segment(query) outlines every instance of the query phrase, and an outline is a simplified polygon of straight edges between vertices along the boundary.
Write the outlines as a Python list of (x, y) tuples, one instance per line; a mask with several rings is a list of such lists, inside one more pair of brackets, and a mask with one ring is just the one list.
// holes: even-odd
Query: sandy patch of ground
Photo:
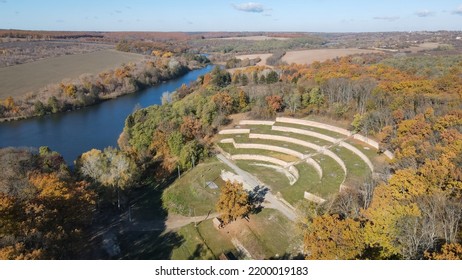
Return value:
[(300, 64), (310, 64), (316, 61), (322, 62), (323, 61), (334, 58), (339, 57), (357, 54), (375, 53), (379, 53), (382, 51), (375, 50), (371, 50), (351, 48), (352, 49), (316, 49), (312, 50), (292, 51), (288, 51), (285, 56), (282, 57), (282, 61), (286, 62), (289, 64), (293, 63)]
[(258, 57), (260, 57), (261, 61), (255, 65), (260, 66), (265, 66), (266, 64), (266, 59), (272, 55), (271, 53), (266, 53), (264, 54), (258, 54), (240, 55), (235, 57), (238, 59), (254, 59)]
[(426, 42), (428, 43), (423, 43), (417, 46), (412, 46), (403, 50), (404, 51), (409, 51), (413, 53), (416, 53), (420, 51), (430, 50), (438, 48), (441, 45), (438, 43)]
[(225, 181), (230, 180), (228, 181), (235, 182), (235, 181), (242, 184), (245, 189), (249, 189), (249, 190), (253, 188), (252, 186), (246, 184), (246, 183), (242, 178), (242, 177), (233, 173), (228, 171), (222, 170), (220, 177)]

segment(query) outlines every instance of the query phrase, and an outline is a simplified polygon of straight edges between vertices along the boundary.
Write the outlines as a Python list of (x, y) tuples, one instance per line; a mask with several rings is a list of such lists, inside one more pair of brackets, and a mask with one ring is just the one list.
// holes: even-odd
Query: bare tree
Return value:
[(357, 81), (353, 82), (353, 88), (352, 86), (354, 100), (355, 99), (358, 112), (362, 115), (366, 112), (366, 105), (370, 98), (371, 94), (373, 90), (377, 85), (377, 83), (374, 79), (368, 78), (364, 78), (366, 79), (361, 79)]

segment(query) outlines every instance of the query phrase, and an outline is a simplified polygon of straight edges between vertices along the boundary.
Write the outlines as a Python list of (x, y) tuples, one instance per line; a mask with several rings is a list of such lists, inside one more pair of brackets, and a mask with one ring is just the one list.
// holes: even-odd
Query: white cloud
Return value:
[(427, 17), (434, 16), (435, 14), (434, 12), (427, 10), (422, 10), (415, 13), (418, 17)]
[(462, 15), (462, 5), (460, 6), (455, 10), (452, 12), (453, 14)]
[(374, 17), (373, 19), (378, 20), (383, 20), (391, 22), (395, 21), (401, 18), (398, 16), (376, 16), (378, 17)]
[(260, 3), (250, 2), (246, 3), (236, 4), (232, 4), (233, 8), (234, 8), (237, 10), (245, 12), (260, 13), (264, 12), (265, 10), (264, 6)]

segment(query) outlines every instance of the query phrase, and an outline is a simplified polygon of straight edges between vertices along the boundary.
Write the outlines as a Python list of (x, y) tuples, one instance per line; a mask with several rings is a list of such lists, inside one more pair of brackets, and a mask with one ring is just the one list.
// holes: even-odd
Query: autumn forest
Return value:
[[(19, 122), (23, 119), (59, 117), (102, 104), (181, 77), (190, 72), (210, 66), (210, 71), (170, 92), (164, 92), (157, 103), (146, 107), (137, 106), (126, 118), (116, 146), (89, 149), (75, 159), (66, 159), (47, 145), (36, 147), (0, 147), (0, 259), (341, 259), (461, 260), (462, 253), (462, 46), (452, 33), (409, 34), (405, 33), (375, 34), (242, 34), (238, 36), (267, 36), (267, 41), (255, 40), (223, 39), (235, 34), (217, 33), (192, 34), (122, 33), (38, 33), (23, 31), (1, 31), (1, 46), (13, 41), (8, 61), (26, 49), (26, 41), (59, 40), (89, 44), (88, 51), (106, 51), (106, 43), (116, 55), (136, 54), (137, 60), (101, 72), (50, 83), (45, 87), (23, 94), (0, 96), (0, 119), (6, 122)], [(296, 150), (304, 153), (307, 149), (275, 141), (251, 139), (253, 133), (310, 141), (333, 151), (345, 162), (345, 178), (336, 182), (335, 162), (313, 155), (323, 172), (318, 188), (333, 185), (333, 191), (322, 190), (315, 194), (323, 199), (315, 203), (302, 197), (317, 174), (304, 165), (297, 163), (299, 181), (289, 186), (272, 179), (265, 179), (269, 167), (235, 160), (237, 166), (268, 185), (246, 190), (246, 177), (216, 157), (242, 153), (239, 144), (279, 145), (279, 151)], [(241, 120), (274, 121), (282, 117), (314, 121), (339, 127), (379, 142), (377, 150), (351, 142), (372, 161), (373, 171), (353, 161), (354, 156), (317, 139), (273, 132), (263, 126), (242, 125)], [(318, 49), (337, 50), (328, 45), (364, 48), (363, 43), (368, 42), (370, 51), (332, 57), (309, 63), (288, 63), (285, 59), (295, 51)], [(266, 207), (271, 194), (288, 205), (295, 218), (276, 207)], [(253, 146), (248, 153), (290, 161), (290, 156), (259, 150)], [(414, 41), (436, 43), (435, 48), (410, 51)], [(239, 131), (232, 141), (220, 132), (227, 129)], [(311, 128), (312, 132), (331, 137), (341, 137), (331, 132)], [(241, 235), (239, 228), (249, 228), (254, 237)], [(416, 36), (406, 41), (408, 45), (395, 45), (405, 36)], [(280, 245), (269, 237), (282, 235)], [(371, 47), (388, 43), (386, 50)], [(383, 156), (387, 150), (393, 154), (392, 160)], [(17, 60), (14, 64), (25, 65), (30, 62)], [(338, 188), (338, 183), (348, 184), (348, 188)], [(291, 128), (306, 129), (292, 124)], [(241, 134), (248, 128), (250, 135)]]

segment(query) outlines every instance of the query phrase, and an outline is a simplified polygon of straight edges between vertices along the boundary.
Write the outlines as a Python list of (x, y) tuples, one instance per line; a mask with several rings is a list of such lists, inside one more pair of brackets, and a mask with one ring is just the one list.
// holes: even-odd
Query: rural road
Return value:
[[(241, 169), (233, 162), (228, 159), (222, 154), (218, 154), (217, 157), (220, 161), (224, 163), (234, 170), (235, 173), (240, 176), (245, 183), (244, 186), (248, 191), (252, 191), (255, 187), (259, 186), (261, 187), (265, 185), (256, 178), (247, 172)], [(284, 215), (291, 221), (295, 221), (297, 217), (295, 211), (286, 205), (275, 196), (269, 192), (265, 196), (265, 202), (267, 203), (267, 207), (275, 209), (279, 211)]]

